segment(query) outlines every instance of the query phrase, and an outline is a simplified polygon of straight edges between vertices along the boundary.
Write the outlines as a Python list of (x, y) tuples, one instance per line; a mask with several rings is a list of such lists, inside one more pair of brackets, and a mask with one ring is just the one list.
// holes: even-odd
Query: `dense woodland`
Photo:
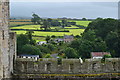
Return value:
[[(20, 54), (31, 54), (40, 55), (40, 57), (49, 58), (53, 57), (51, 55), (51, 54), (55, 54), (57, 53), (60, 58), (80, 58), (78, 57), (85, 58), (89, 58), (91, 57), (90, 53), (93, 52), (110, 52), (112, 57), (120, 57), (120, 21), (115, 19), (108, 18), (106, 19), (98, 18), (94, 20), (88, 25), (88, 26), (83, 33), (76, 36), (75, 35), (75, 40), (69, 43), (59, 42), (60, 43), (56, 43), (52, 40), (57, 36), (46, 36), (46, 38), (47, 44), (40, 45), (36, 45), (36, 39), (35, 41), (32, 37), (33, 31), (29, 31), (25, 34), (22, 34), (18, 35), (17, 40), (17, 53)], [(73, 21), (71, 24), (67, 22), (66, 18), (65, 21), (63, 18), (62, 22), (60, 22), (50, 19), (42, 19), (38, 16), (34, 14), (33, 13), (33, 18), (31, 19), (33, 23), (34, 24), (38, 25), (40, 24), (44, 25), (41, 27), (45, 29), (43, 30), (49, 30), (51, 25), (54, 26), (59, 26), (59, 25), (63, 27), (68, 26), (75, 25), (75, 23)]]

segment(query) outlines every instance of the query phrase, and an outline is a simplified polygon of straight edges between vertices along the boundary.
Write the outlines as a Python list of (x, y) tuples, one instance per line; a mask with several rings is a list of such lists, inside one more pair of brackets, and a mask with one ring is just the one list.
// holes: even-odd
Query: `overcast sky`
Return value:
[[(23, 0), (27, 2), (12, 2), (15, 1), (23, 1), (21, 0), (11, 0), (10, 9), (11, 7), (11, 17), (31, 17), (31, 16), (33, 12), (39, 15), (41, 16), (39, 17), (45, 17), (56, 18), (61, 17), (78, 18), (84, 18), (82, 17), (89, 18), (95, 18), (99, 17), (106, 18), (110, 17), (111, 18), (118, 18), (118, 2), (111, 2), (114, 1), (118, 1), (116, 0), (103, 0), (106, 1), (110, 1), (108, 2), (80, 2), (81, 1), (79, 0), (74, 0), (75, 1), (73, 2), (69, 2), (69, 1), (73, 1), (73, 0), (67, 0), (68, 2), (56, 2), (57, 0), (50, 0), (47, 2), (42, 2), (43, 0), (34, 0), (35, 1), (33, 2), (30, 1), (34, 1), (32, 0)], [(58, 0), (59, 1), (64, 1), (62, 0)], [(76, 1), (80, 1), (78, 2), (74, 2)], [(48, 0), (44, 0), (45, 1), (48, 1)], [(49, 1), (53, 1), (54, 2), (51, 2)], [(38, 1), (40, 2), (35, 2), (37, 1)], [(91, 1), (93, 0), (88, 0)], [(100, 0), (95, 0), (98, 1)]]
[(12, 2), (118, 2), (120, 0), (9, 0)]

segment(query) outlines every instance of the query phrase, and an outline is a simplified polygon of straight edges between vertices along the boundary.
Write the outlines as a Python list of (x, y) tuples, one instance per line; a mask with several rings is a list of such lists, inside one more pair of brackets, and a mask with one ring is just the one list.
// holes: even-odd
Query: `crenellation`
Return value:
[[(32, 59), (32, 62), (29, 58), (28, 60), (26, 59), (17, 59), (16, 61), (15, 68), (17, 69), (14, 69), (19, 71), (15, 71), (17, 74), (17, 72), (20, 73), (22, 73), (18, 70), (21, 70), (26, 73), (32, 74), (39, 73), (37, 74), (46, 73), (69, 73), (67, 74), (72, 73), (94, 73), (109, 72), (107, 73), (112, 72), (120, 72), (120, 71), (117, 66), (119, 66), (118, 62), (119, 64), (119, 62), (118, 58), (114, 58), (114, 61), (112, 58), (108, 59), (106, 59), (104, 63), (100, 61), (102, 60), (101, 59), (97, 60), (99, 59), (86, 59), (84, 63), (83, 61), (82, 65), (79, 60), (80, 59), (62, 59), (62, 63), (60, 64), (57, 63), (57, 59), (47, 58), (45, 59), (44, 57), (43, 59), (42, 58), (38, 59), (38, 61), (33, 61)], [(21, 65), (22, 65), (22, 67), (18, 66)]]

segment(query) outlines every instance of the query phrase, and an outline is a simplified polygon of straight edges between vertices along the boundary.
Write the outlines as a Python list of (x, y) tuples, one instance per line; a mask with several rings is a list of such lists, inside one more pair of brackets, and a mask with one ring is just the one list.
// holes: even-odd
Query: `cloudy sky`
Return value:
[[(37, 14), (41, 17), (45, 17), (56, 18), (61, 17), (78, 18), (84, 18), (82, 17), (89, 18), (95, 18), (99, 17), (106, 18), (110, 17), (111, 18), (118, 18), (118, 0), (103, 0), (106, 2), (104, 2), (101, 0), (84, 0), (84, 3), (83, 0), (11, 0), (10, 6), (11, 10), (11, 17), (31, 17), (32, 13), (36, 13)], [(99, 2), (96, 2), (97, 1)]]
[(118, 2), (120, 0), (9, 0), (12, 2)]

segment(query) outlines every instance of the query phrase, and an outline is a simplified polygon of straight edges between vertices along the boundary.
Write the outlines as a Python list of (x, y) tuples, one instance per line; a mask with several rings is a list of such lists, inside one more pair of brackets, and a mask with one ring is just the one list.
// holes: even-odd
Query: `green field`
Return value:
[(71, 22), (76, 22), (77, 25), (79, 25), (87, 27), (88, 25), (91, 21), (81, 21), (69, 20)]
[[(79, 29), (79, 27), (75, 26), (68, 27), (64, 27), (66, 28), (64, 29), (60, 27), (56, 27), (58, 26), (54, 27), (51, 27), (51, 29), (67, 30), (69, 30), (69, 32), (52, 32), (38, 31), (34, 31), (33, 35), (34, 37), (32, 37), (38, 41), (40, 41), (45, 40), (45, 36), (50, 36), (54, 35), (57, 36), (72, 35), (73, 33), (74, 36), (79, 35), (82, 33), (83, 33), (84, 29)], [(34, 30), (32, 29), (36, 30), (40, 30), (40, 25), (32, 25), (32, 23), (30, 22), (10, 22), (11, 27), (13, 25), (15, 26), (9, 28), (12, 29), (29, 29), (29, 30), (31, 29)], [(73, 20), (74, 23), (75, 21), (77, 25), (82, 25), (87, 27), (88, 25), (91, 21), (77, 21)], [(17, 33), (18, 34), (24, 34), (27, 32), (23, 30), (12, 30), (12, 31)], [(44, 36), (42, 37), (35, 37), (36, 36)], [(71, 22), (73, 21), (71, 20), (70, 20)], [(17, 26), (18, 25), (20, 26)]]

